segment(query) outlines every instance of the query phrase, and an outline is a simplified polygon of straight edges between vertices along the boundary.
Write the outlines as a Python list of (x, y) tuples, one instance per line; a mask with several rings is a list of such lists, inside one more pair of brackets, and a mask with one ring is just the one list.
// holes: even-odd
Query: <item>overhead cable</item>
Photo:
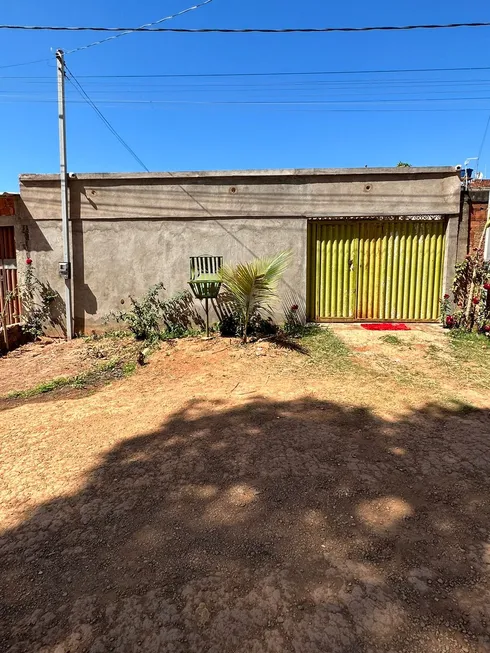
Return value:
[(116, 30), (90, 30), (93, 31), (118, 31), (120, 33), (110, 37), (65, 52), (65, 54), (71, 54), (83, 50), (100, 45), (107, 42), (138, 31), (147, 31), (154, 26), (173, 19), (190, 12), (198, 9), (212, 2), (212, 0), (205, 0), (199, 4), (189, 7), (174, 14), (166, 16), (151, 23), (148, 23), (136, 28), (119, 28)]
[[(410, 73), (443, 72), (457, 72), (486, 71), (490, 70), (490, 66), (483, 66), (479, 67), (452, 67), (401, 69), (379, 69), (308, 71), (281, 71), (259, 72), (234, 72), (212, 73), (196, 73), (128, 74), (78, 75), (79, 79), (107, 79), (166, 78), (186, 78), (255, 77), (294, 76), (346, 75), (381, 74)], [(43, 76), (29, 77), (15, 76), (1, 76), (2, 79), (52, 79), (52, 77)], [(27, 65), (27, 63), (38, 63), (36, 62), (26, 62), (18, 65)]]
[[(135, 27), (74, 26), (56, 26), (0, 25), (0, 29), (7, 30), (67, 31), (126, 32), (124, 33), (142, 32), (205, 33), (262, 33), (266, 34), (275, 33), (317, 33), (350, 32), (393, 31), (427, 30), (444, 29), (490, 27), (490, 22), (472, 22), (466, 23), (431, 24), (397, 26), (379, 26), (345, 27), (294, 28), (154, 28), (145, 26)], [(155, 22), (148, 25), (157, 24), (198, 8), (213, 0), (206, 0), (206, 2)], [(98, 42), (85, 47), (100, 44)]]
[(488, 118), (479, 149), (478, 154), (478, 161), (480, 160), (485, 142), (486, 142), (487, 135), (490, 127), (490, 113), (488, 117)]
[(73, 74), (65, 64), (65, 67), (68, 73), (66, 77), (67, 79), (74, 87), (85, 101), (93, 109), (104, 124), (130, 154), (145, 171), (149, 172), (148, 168), (128, 144), (119, 134), (116, 130), (102, 113), (97, 106), (91, 99)]
[(30, 65), (52, 61), (52, 58), (42, 58), (44, 59), (39, 59), (31, 61), (16, 63), (5, 65), (0, 66), (0, 69), (5, 69), (17, 67), (26, 65)]

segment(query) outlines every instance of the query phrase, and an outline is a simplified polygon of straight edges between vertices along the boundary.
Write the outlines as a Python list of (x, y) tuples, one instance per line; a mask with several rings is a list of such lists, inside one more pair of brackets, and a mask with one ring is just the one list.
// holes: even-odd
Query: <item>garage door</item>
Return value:
[(445, 223), (441, 220), (401, 220), (379, 221), (373, 220), (345, 221), (313, 221), (308, 224), (308, 312), (310, 320), (399, 320), (434, 321), (438, 319), (442, 280)]

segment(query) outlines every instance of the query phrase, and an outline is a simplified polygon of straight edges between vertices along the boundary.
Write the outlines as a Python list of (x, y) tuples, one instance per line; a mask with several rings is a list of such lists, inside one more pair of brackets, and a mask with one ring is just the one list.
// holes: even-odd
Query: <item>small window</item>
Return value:
[(485, 234), (484, 256), (484, 260), (489, 261), (490, 261), (490, 228), (487, 228)]

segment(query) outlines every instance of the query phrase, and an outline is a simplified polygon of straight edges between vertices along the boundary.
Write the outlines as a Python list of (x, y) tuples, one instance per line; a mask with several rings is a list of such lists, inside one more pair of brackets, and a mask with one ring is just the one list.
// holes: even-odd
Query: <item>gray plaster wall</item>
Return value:
[[(160, 221), (138, 220), (102, 221), (79, 220), (72, 223), (75, 331), (88, 332), (104, 327), (104, 317), (112, 311), (127, 307), (129, 296), (140, 297), (152, 285), (162, 280), (165, 286), (164, 295), (168, 297), (187, 288), (189, 276), (189, 257), (199, 255), (221, 255), (229, 262), (246, 261), (258, 256), (268, 256), (283, 250), (292, 250), (292, 261), (279, 288), (281, 300), (276, 307), (276, 317), (280, 319), (285, 305), (298, 304), (304, 313), (306, 281), (306, 237), (307, 221), (293, 218), (255, 219), (240, 219)], [(46, 220), (29, 230), (28, 250), (39, 278), (48, 282), (59, 296), (60, 312), (64, 297), (64, 282), (56, 273), (58, 263), (62, 258), (61, 221)], [(24, 257), (19, 257), (19, 269), (25, 265)]]
[[(186, 288), (189, 274), (189, 257), (199, 255), (222, 255), (226, 262), (246, 261), (256, 256), (267, 256), (289, 248), (292, 252), (292, 261), (281, 285), (276, 317), (280, 320), (284, 307), (297, 304), (305, 311), (308, 218), (431, 214), (458, 215), (460, 207), (460, 182), (457, 168), (395, 168), (389, 169), (277, 171), (243, 171), (199, 173), (85, 174), (70, 177), (70, 216), (72, 234), (75, 330), (80, 333), (103, 327), (103, 319), (109, 312), (128, 306), (128, 295), (141, 296), (153, 284), (163, 281), (167, 297)], [(20, 179), (21, 198), (16, 227), (17, 247), (32, 258), (39, 278), (59, 293), (58, 310), (60, 326), (63, 321), (64, 281), (57, 275), (58, 263), (62, 258), (59, 178), (55, 175), (22, 175)], [(19, 269), (24, 265), (25, 256), (19, 256)]]
[[(427, 214), (435, 213), (459, 214), (460, 183), (457, 168), (381, 168), (375, 169), (289, 171), (239, 171), (208, 173), (151, 173), (124, 175), (114, 174), (75, 175), (70, 178), (71, 215), (74, 219), (181, 218), (236, 217), (306, 217)], [(20, 190), (26, 214), (38, 220), (51, 219), (60, 215), (59, 178), (52, 175), (20, 175)]]

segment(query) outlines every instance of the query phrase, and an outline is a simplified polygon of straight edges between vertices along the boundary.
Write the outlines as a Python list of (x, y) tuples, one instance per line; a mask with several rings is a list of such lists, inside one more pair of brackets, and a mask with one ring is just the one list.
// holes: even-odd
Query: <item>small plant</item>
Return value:
[(22, 331), (35, 339), (43, 334), (45, 324), (50, 320), (52, 303), (56, 298), (56, 293), (48, 286), (44, 284), (36, 277), (32, 263), (32, 259), (26, 258), (26, 269), (24, 277), (15, 289), (5, 294), (3, 305), (3, 309), (1, 313), (1, 322), (5, 332), (7, 350), (8, 348), (8, 340), (6, 326), (6, 315), (10, 304), (16, 299), (20, 300), (22, 308), (22, 314), (14, 316), (21, 319)]
[[(256, 313), (250, 318), (247, 330), (247, 338), (254, 337), (266, 337), (278, 333), (279, 327), (273, 321), (271, 317), (263, 318), (260, 314)], [(236, 311), (222, 317), (218, 324), (220, 335), (224, 337), (239, 337), (243, 338), (243, 326), (240, 315)]]
[(236, 337), (241, 335), (240, 330), (240, 316), (236, 313), (230, 313), (226, 315), (223, 315), (219, 322), (218, 326), (220, 333), (221, 337)]
[[(467, 332), (476, 331), (485, 335), (490, 334), (490, 262), (484, 260), (482, 247), (485, 231), (488, 227), (488, 223), (482, 235), (479, 247), (474, 249), (473, 254), (466, 256), (464, 260), (456, 266), (453, 284), (453, 300), (452, 304), (448, 294), (444, 295), (440, 305), (442, 325), (446, 328), (453, 329), (457, 328)], [(454, 310), (450, 309), (454, 304)]]
[(297, 337), (302, 335), (304, 331), (304, 326), (298, 315), (299, 306), (295, 303), (285, 311), (285, 316), (284, 331), (288, 336), (293, 337)]
[(151, 287), (150, 287), (146, 294), (139, 300), (130, 296), (131, 309), (126, 311), (121, 311), (109, 314), (119, 323), (125, 323), (136, 339), (153, 342), (159, 339), (161, 328), (161, 312), (162, 300), (159, 292), (165, 288), (161, 282)]
[(243, 343), (247, 342), (251, 320), (257, 316), (261, 318), (272, 312), (270, 303), (277, 298), (277, 284), (286, 269), (290, 259), (290, 252), (282, 252), (274, 257), (263, 259), (255, 259), (250, 262), (233, 266), (224, 266), (220, 272), (224, 290), (230, 294), (234, 309), (239, 317)]
[(392, 334), (387, 334), (380, 337), (380, 340), (387, 344), (398, 346), (403, 346), (404, 342), (397, 336)]
[(202, 321), (194, 307), (192, 296), (188, 291), (181, 292), (168, 299), (161, 298), (161, 291), (165, 289), (162, 282), (151, 287), (141, 299), (136, 299), (130, 296), (131, 307), (128, 311), (111, 312), (107, 319), (113, 318), (116, 322), (126, 324), (129, 330), (137, 340), (141, 340), (151, 343), (164, 339), (182, 337), (196, 332), (193, 328), (194, 323), (200, 324)]
[(186, 335), (194, 335), (199, 332), (194, 328), (194, 324), (204, 329), (204, 323), (201, 317), (196, 311), (193, 298), (189, 291), (185, 290), (161, 302), (161, 312), (166, 331), (166, 337), (182, 337)]

